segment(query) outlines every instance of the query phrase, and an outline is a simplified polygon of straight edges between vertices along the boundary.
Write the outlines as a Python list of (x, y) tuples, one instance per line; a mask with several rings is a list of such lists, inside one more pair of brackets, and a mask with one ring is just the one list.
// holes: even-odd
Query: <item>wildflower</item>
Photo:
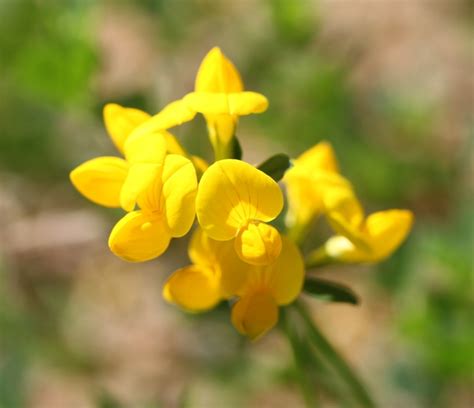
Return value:
[(286, 186), (288, 201), (287, 223), (294, 228), (304, 228), (310, 225), (311, 221), (324, 210), (322, 199), (323, 195), (332, 188), (344, 188), (351, 189), (350, 183), (339, 174), (338, 166), (333, 149), (329, 143), (323, 141), (314, 146), (302, 154), (293, 161), (293, 166), (285, 174), (283, 180)]
[(283, 196), (278, 184), (269, 176), (249, 164), (239, 160), (225, 159), (216, 162), (210, 166), (202, 176), (200, 183), (196, 201), (196, 211), (199, 222), (204, 231), (213, 239), (219, 241), (227, 241), (235, 238), (234, 245), (236, 251), (243, 261), (256, 265), (262, 265), (272, 263), (278, 256), (281, 249), (281, 240), (279, 232), (273, 227), (265, 223), (276, 218), (283, 208)]
[(395, 209), (376, 212), (365, 217), (362, 207), (353, 193), (347, 190), (341, 189), (333, 191), (325, 196), (326, 214), (331, 225), (339, 235), (331, 237), (324, 246), (324, 250), (329, 257), (345, 262), (377, 262), (386, 258), (394, 252), (407, 236), (413, 224), (413, 213), (408, 210)]
[(253, 92), (244, 91), (243, 83), (239, 73), (233, 64), (221, 51), (218, 47), (214, 47), (204, 58), (197, 73), (195, 84), (195, 91), (186, 95), (183, 99), (190, 109), (203, 114), (207, 123), (210, 139), (215, 151), (216, 159), (228, 158), (232, 156), (231, 152), (239, 115), (240, 116), (264, 112), (268, 106), (268, 101), (263, 95)]
[[(190, 160), (180, 155), (169, 154), (164, 159), (162, 166), (150, 163), (151, 168), (142, 169), (139, 165), (136, 175), (137, 179), (141, 171), (148, 178), (152, 168), (154, 177), (148, 184), (146, 189), (137, 193), (137, 188), (130, 191), (132, 196), (137, 194), (137, 203), (141, 209), (127, 213), (114, 227), (109, 238), (109, 246), (112, 252), (125, 260), (135, 262), (149, 260), (160, 256), (167, 248), (172, 237), (183, 237), (190, 229), (194, 220), (195, 212), (194, 202), (197, 189), (197, 180), (195, 170)], [(143, 155), (141, 159), (147, 159)], [(139, 164), (148, 165), (144, 162)]]
[(123, 154), (126, 140), (132, 135), (136, 136), (144, 134), (157, 133), (161, 133), (165, 138), (167, 145), (168, 153), (179, 154), (186, 156), (186, 152), (173, 135), (166, 130), (182, 124), (193, 119), (196, 113), (190, 110), (182, 100), (178, 100), (170, 103), (163, 108), (160, 112), (153, 116), (139, 109), (124, 107), (114, 103), (105, 104), (103, 111), (104, 124), (112, 140), (119, 151)]
[(280, 255), (273, 264), (262, 266), (255, 266), (249, 265), (249, 271), (245, 274), (246, 280), (237, 292), (239, 299), (233, 306), (231, 318), (233, 324), (238, 331), (254, 340), (265, 334), (277, 323), (279, 312), (278, 306), (290, 304), (301, 293), (304, 277), (304, 265), (302, 257), (296, 245), (286, 237), (282, 237), (282, 247)]
[[(71, 181), (78, 191), (94, 203), (108, 207), (121, 207), (130, 212), (135, 205), (136, 197), (147, 185), (153, 177), (155, 167), (162, 164), (165, 152), (189, 156), (172, 134), (166, 131), (166, 127), (173, 127), (190, 117), (189, 111), (182, 102), (178, 101), (169, 104), (159, 113), (152, 117), (147, 113), (137, 109), (123, 107), (116, 104), (106, 104), (103, 113), (105, 125), (112, 140), (125, 159), (111, 156), (99, 157), (85, 162), (73, 170), (70, 175)], [(197, 156), (190, 156), (191, 160), (200, 173), (204, 171), (208, 164)], [(127, 143), (131, 138), (135, 142)]]
[(236, 254), (231, 241), (217, 241), (212, 239), (201, 229), (197, 229), (194, 233), (187, 252), (193, 264), (175, 271), (168, 279), (163, 288), (163, 295), (166, 300), (192, 312), (201, 312), (212, 308), (222, 300), (237, 298), (232, 310), (232, 323), (240, 333), (253, 339), (257, 339), (271, 329), (278, 322), (278, 306), (286, 305), (292, 302), (301, 292), (304, 276), (304, 266), (302, 257), (297, 247), (287, 237), (282, 237), (282, 249), (280, 255), (272, 265), (257, 266), (242, 262)]
[(237, 290), (243, 283), (249, 266), (240, 260), (235, 251), (231, 241), (216, 241), (211, 238), (198, 227), (193, 235), (188, 248), (188, 254), (192, 264), (176, 271), (170, 276), (163, 288), (163, 296), (168, 302), (176, 304), (189, 311), (197, 312), (210, 309), (223, 299), (229, 299), (234, 296)]

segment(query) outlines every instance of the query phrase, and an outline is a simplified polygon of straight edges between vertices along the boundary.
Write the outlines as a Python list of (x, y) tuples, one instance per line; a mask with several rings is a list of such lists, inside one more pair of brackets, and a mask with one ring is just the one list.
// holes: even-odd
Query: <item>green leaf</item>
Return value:
[(291, 165), (289, 157), (285, 154), (280, 153), (273, 156), (269, 158), (259, 165), (258, 169), (262, 171), (271, 177), (278, 182), (283, 176), (285, 172)]
[(359, 299), (357, 295), (352, 291), (352, 289), (342, 284), (315, 277), (308, 277), (305, 281), (303, 290), (308, 294), (315, 296), (321, 297), (327, 297), (329, 301), (338, 302), (350, 303), (356, 305), (359, 303)]

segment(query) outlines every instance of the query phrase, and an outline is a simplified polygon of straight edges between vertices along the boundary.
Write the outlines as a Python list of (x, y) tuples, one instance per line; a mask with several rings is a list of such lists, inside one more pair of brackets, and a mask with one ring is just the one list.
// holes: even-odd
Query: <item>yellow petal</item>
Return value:
[(267, 333), (277, 323), (279, 311), (278, 307), (274, 299), (270, 293), (266, 291), (259, 291), (243, 297), (235, 303), (232, 309), (232, 322), (234, 326), (240, 333), (249, 337), (250, 339), (255, 340)]
[(215, 264), (217, 259), (218, 245), (222, 241), (216, 241), (211, 239), (201, 228), (197, 227), (194, 231), (190, 240), (188, 248), (188, 255), (192, 263), (195, 264), (211, 268)]
[(308, 169), (306, 170), (319, 171), (324, 171), (338, 173), (339, 171), (337, 162), (333, 148), (328, 142), (322, 141), (300, 155), (295, 161), (295, 167), (300, 167)]
[(109, 103), (104, 106), (103, 115), (105, 126), (112, 140), (120, 152), (123, 152), (123, 147), (126, 140), (132, 131), (150, 118), (149, 114), (140, 110), (132, 108), (126, 108), (114, 103)]
[(209, 165), (203, 158), (194, 155), (190, 157), (193, 164), (199, 177), (206, 171), (209, 166)]
[(404, 240), (408, 234), (412, 226), (413, 220), (413, 212), (406, 210), (388, 210), (371, 214), (366, 221), (362, 231), (365, 239), (366, 247), (362, 247), (343, 236), (335, 236), (330, 238), (325, 244), (325, 249), (329, 256), (344, 262), (365, 262), (369, 263), (378, 262), (390, 256), (399, 246)]
[(216, 162), (207, 169), (201, 179), (196, 200), (196, 212), (200, 225), (211, 238), (218, 240), (228, 240), (236, 236), (239, 229), (247, 225), (249, 221), (260, 221), (267, 222), (276, 218), (283, 208), (283, 198), (282, 193), (277, 183), (267, 175), (249, 164), (238, 160), (228, 159)]
[(393, 253), (405, 239), (411, 229), (413, 222), (413, 215), (412, 211), (395, 209), (373, 213), (367, 218), (365, 227), (370, 238), (372, 253), (372, 261), (379, 261), (387, 257)]
[(235, 131), (238, 121), (236, 115), (223, 114), (218, 115), (205, 115), (210, 140), (213, 146), (214, 150), (221, 148), (222, 149), (226, 149), (232, 140), (235, 135)]
[(181, 145), (174, 135), (169, 132), (165, 131), (161, 131), (160, 133), (165, 137), (167, 152), (171, 154), (178, 154), (184, 156), (188, 155), (187, 154), (185, 150)]
[(365, 250), (363, 251), (357, 248), (349, 239), (344, 236), (340, 235), (335, 236), (331, 237), (325, 242), (324, 248), (327, 254), (331, 258), (336, 259), (340, 261), (347, 262), (362, 262), (370, 257), (370, 253)]
[(150, 260), (159, 256), (166, 251), (170, 241), (171, 235), (164, 218), (152, 217), (140, 211), (134, 211), (124, 216), (114, 227), (109, 238), (109, 247), (114, 254), (125, 260), (132, 262), (138, 262)]
[(238, 234), (235, 240), (235, 249), (238, 255), (243, 261), (253, 265), (268, 265), (274, 262), (280, 254), (282, 243), (279, 232), (273, 227), (264, 223), (251, 223), (246, 227), (241, 229)]
[(322, 213), (324, 207), (322, 197), (335, 189), (343, 189), (352, 190), (352, 186), (348, 180), (336, 173), (327, 171), (310, 170), (302, 166), (295, 165), (286, 172), (283, 181), (287, 187), (288, 207), (287, 219), (290, 225), (299, 224), (304, 225), (310, 222), (314, 218)]
[(186, 234), (190, 229), (194, 221), (195, 213), (195, 202), (197, 190), (197, 178), (195, 169), (191, 161), (183, 156), (171, 154), (166, 156), (164, 165), (162, 178), (163, 186), (163, 196), (165, 203), (165, 215), (170, 230), (173, 237), (180, 237)]
[(320, 215), (323, 209), (322, 197), (326, 192), (335, 187), (346, 188), (351, 188), (350, 183), (338, 174), (338, 167), (334, 152), (331, 146), (328, 142), (323, 141), (317, 144), (299, 156), (293, 163), (293, 167), (286, 172), (283, 180), (287, 187), (288, 204), (287, 223), (293, 226), (298, 225), (303, 227), (307, 225), (316, 217)]
[(264, 112), (268, 107), (268, 99), (263, 95), (255, 92), (221, 93), (193, 92), (186, 95), (183, 99), (188, 105), (190, 109), (208, 115), (219, 115), (224, 114), (242, 116), (251, 114)]
[(163, 289), (163, 295), (165, 299), (187, 310), (197, 312), (207, 310), (212, 308), (221, 300), (219, 282), (212, 270), (198, 266), (193, 265), (175, 271), (168, 279)]
[(197, 112), (189, 108), (188, 104), (182, 100), (178, 100), (168, 104), (158, 113), (142, 124), (133, 131), (134, 136), (165, 130), (185, 123), (193, 119)]
[(282, 247), (280, 255), (273, 264), (266, 267), (268, 269), (265, 273), (269, 274), (268, 281), (274, 297), (278, 305), (285, 305), (291, 303), (300, 294), (303, 285), (305, 270), (303, 258), (298, 248), (291, 240), (282, 235)]
[[(149, 200), (150, 194), (150, 188), (154, 183), (158, 183), (158, 187), (155, 188), (155, 191), (161, 192), (160, 182), (161, 180), (162, 165), (149, 163), (137, 163), (130, 166), (129, 171), (121, 190), (120, 195), (120, 206), (126, 211), (132, 211), (140, 197), (142, 196), (140, 207), (151, 211), (156, 210), (160, 202), (153, 199)], [(156, 196), (152, 193), (152, 197)]]
[[(146, 191), (156, 179), (161, 180), (161, 173), (167, 149), (166, 140), (164, 136), (160, 131), (156, 133), (152, 133), (140, 135), (131, 135), (125, 145), (125, 155), (127, 160), (130, 164), (130, 169), (121, 192), (120, 199), (121, 205), (124, 210), (129, 211), (133, 210), (140, 195)], [(153, 206), (152, 210), (157, 209)]]
[(214, 47), (204, 58), (196, 75), (195, 90), (203, 92), (239, 92), (243, 90), (243, 84), (239, 73), (231, 61), (227, 58), (224, 55), (218, 47)]
[(129, 166), (125, 160), (115, 157), (100, 157), (88, 161), (75, 168), (70, 174), (71, 181), (77, 190), (87, 198), (95, 203), (108, 207), (120, 207), (120, 192), (128, 172)]
[(286, 189), (288, 205), (288, 211), (286, 216), (286, 220), (289, 225), (307, 225), (315, 217), (321, 213), (323, 207), (321, 198), (317, 186), (311, 184), (311, 180), (307, 173), (302, 174), (300, 175), (291, 168), (285, 175), (283, 181), (286, 185)]
[(213, 269), (219, 277), (222, 296), (224, 298), (229, 298), (236, 295), (239, 290), (243, 285), (251, 268), (249, 264), (244, 263), (237, 255), (234, 249), (234, 245), (232, 241), (217, 241), (212, 239), (199, 228), (197, 228), (193, 235), (188, 248), (188, 253), (191, 260), (194, 264), (210, 269)]
[(167, 144), (165, 135), (161, 132), (151, 132), (149, 133), (136, 135), (136, 134), (131, 135), (127, 140), (124, 147), (125, 157), (130, 164), (145, 163), (162, 164), (167, 151)]
[(323, 197), (323, 201), (326, 215), (330, 224), (337, 233), (346, 237), (356, 245), (368, 251), (369, 244), (367, 241), (367, 235), (362, 231), (364, 219), (364, 215), (363, 210), (359, 202), (352, 189), (342, 188), (335, 188), (326, 192)]

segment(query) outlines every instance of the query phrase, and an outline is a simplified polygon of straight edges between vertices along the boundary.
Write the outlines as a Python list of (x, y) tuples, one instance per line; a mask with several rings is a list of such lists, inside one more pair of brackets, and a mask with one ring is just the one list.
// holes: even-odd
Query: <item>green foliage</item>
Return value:
[(30, 0), (6, 1), (0, 5), (0, 20), (6, 24), (0, 24), (0, 53), (2, 60), (0, 67), (0, 166), (14, 171), (26, 172), (37, 177), (49, 177), (66, 172), (69, 166), (64, 156), (58, 151), (57, 143), (59, 130), (56, 123), (65, 115), (65, 109), (72, 106), (79, 110), (88, 105), (92, 98), (91, 79), (97, 67), (97, 58), (87, 31), (91, 23), (90, 10), (92, 2), (63, 1), (39, 2)]
[(311, 17), (315, 14), (312, 3), (307, 0), (296, 0), (292, 1), (280, 0), (270, 0), (271, 9), (275, 27), (279, 38), (283, 41), (296, 46), (302, 46), (308, 44), (315, 34), (315, 27), (316, 23), (315, 18)]
[(289, 157), (285, 154), (277, 154), (262, 162), (257, 168), (262, 171), (268, 175), (273, 179), (278, 182), (282, 179), (285, 172), (291, 165)]
[(308, 294), (328, 301), (348, 303), (356, 305), (359, 303), (359, 299), (352, 289), (342, 284), (319, 278), (309, 276), (306, 278), (303, 291)]
[(0, 45), (4, 51), (5, 63), (2, 67), (7, 77), (17, 89), (37, 98), (42, 103), (47, 102), (57, 105), (83, 103), (90, 99), (91, 90), (89, 86), (91, 77), (97, 64), (94, 50), (91, 45), (87, 30), (90, 23), (89, 10), (92, 3), (88, 1), (81, 2), (71, 1), (62, 2), (54, 1), (39, 5), (37, 1), (21, 0), (17, 2), (7, 2), (4, 8), (0, 8), (0, 18), (8, 23), (0, 27), (0, 36), (5, 43)]

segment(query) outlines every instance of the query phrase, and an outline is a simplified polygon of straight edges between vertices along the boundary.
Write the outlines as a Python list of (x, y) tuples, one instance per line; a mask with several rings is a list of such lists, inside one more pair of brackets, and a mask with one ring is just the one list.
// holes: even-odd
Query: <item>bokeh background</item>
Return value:
[[(351, 179), (367, 209), (410, 208), (416, 213), (416, 225), (408, 240), (391, 259), (376, 266), (327, 267), (319, 273), (348, 284), (363, 298), (358, 307), (307, 300), (321, 329), (358, 372), (381, 407), (472, 407), (474, 335), (473, 252), (473, 62), (474, 6), (469, 0), (114, 0), (0, 0), (0, 404), (1, 408), (164, 407), (304, 407), (296, 380), (294, 364), (288, 342), (277, 329), (255, 344), (243, 340), (233, 329), (223, 308), (202, 316), (184, 314), (161, 300), (161, 284), (171, 271), (184, 264), (185, 241), (176, 241), (164, 257), (144, 264), (128, 264), (114, 257), (107, 248), (107, 235), (121, 211), (104, 210), (83, 199), (70, 185), (67, 172), (86, 159), (116, 153), (102, 126), (101, 111), (104, 104), (112, 101), (156, 113), (163, 105), (191, 90), (199, 61), (212, 46), (219, 45), (241, 71), (247, 88), (265, 94), (272, 104), (265, 114), (242, 118), (239, 131), (245, 159), (255, 164), (275, 153), (287, 152), (295, 156), (324, 138), (334, 145), (344, 175)], [(204, 121), (200, 118), (174, 132), (193, 152), (210, 157)], [(345, 407), (333, 396), (320, 393), (317, 378), (314, 385), (322, 407)]]

